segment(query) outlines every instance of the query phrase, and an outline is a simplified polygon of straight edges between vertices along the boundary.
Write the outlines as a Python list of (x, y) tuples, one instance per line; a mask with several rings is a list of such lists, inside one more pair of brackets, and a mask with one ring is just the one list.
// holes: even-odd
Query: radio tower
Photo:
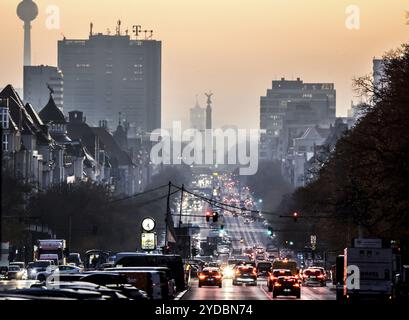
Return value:
[(24, 22), (24, 66), (31, 66), (31, 22), (37, 17), (38, 13), (38, 6), (31, 0), (22, 0), (17, 7), (17, 14), (20, 19)]

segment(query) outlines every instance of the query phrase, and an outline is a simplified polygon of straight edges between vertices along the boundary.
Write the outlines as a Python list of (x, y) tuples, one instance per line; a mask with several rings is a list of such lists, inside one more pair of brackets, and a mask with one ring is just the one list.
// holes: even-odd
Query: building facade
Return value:
[(62, 111), (63, 105), (63, 73), (56, 67), (40, 65), (41, 66), (24, 66), (24, 93), (23, 95), (25, 103), (29, 103), (35, 107), (41, 107), (46, 105), (49, 99), (49, 93), (52, 89), (54, 102)]
[(206, 129), (206, 109), (200, 107), (200, 106), (197, 100), (196, 99), (196, 103), (194, 107), (190, 109), (190, 128), (195, 129), (202, 131)]
[(105, 35), (101, 33), (95, 34), (91, 33), (88, 39), (79, 40), (69, 39), (64, 39), (58, 42), (58, 65), (64, 75), (64, 108), (68, 111), (82, 110), (90, 126), (98, 126), (100, 120), (106, 120), (109, 129), (113, 129), (116, 124), (117, 115), (120, 111), (127, 122), (137, 130), (150, 131), (161, 127), (161, 42), (154, 40), (132, 40), (129, 35)]
[[(272, 160), (276, 159), (281, 160), (286, 154), (296, 131), (298, 131), (298, 136), (304, 131), (306, 127), (318, 125), (328, 127), (335, 122), (336, 112), (336, 91), (333, 83), (305, 83), (299, 78), (296, 80), (286, 80), (282, 77), (281, 80), (273, 81), (271, 89), (268, 89), (266, 95), (260, 98), (260, 160)], [(302, 112), (303, 116), (299, 116)]]

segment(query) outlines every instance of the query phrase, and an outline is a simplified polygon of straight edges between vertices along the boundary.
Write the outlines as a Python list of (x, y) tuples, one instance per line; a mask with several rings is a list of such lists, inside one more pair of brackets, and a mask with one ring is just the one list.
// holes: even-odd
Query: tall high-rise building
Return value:
[(48, 103), (50, 91), (51, 91), (56, 106), (62, 110), (63, 106), (63, 74), (57, 67), (40, 65), (41, 66), (24, 66), (24, 103), (30, 103), (38, 112)]
[(301, 119), (291, 120), (295, 115), (303, 113), (303, 118), (308, 126), (313, 124), (327, 126), (335, 122), (336, 114), (336, 91), (333, 83), (305, 83), (299, 78), (296, 80), (286, 80), (282, 78), (280, 80), (272, 82), (272, 88), (267, 90), (267, 95), (260, 97), (260, 127), (261, 131), (260, 142), (260, 159), (266, 160), (279, 159), (286, 154), (287, 150), (280, 150), (288, 144), (284, 141), (286, 134), (285, 126), (299, 126), (303, 125)]
[(79, 110), (83, 111), (90, 125), (97, 126), (100, 120), (107, 120), (108, 128), (115, 129), (117, 122), (117, 116), (120, 111), (124, 118), (135, 130), (150, 131), (161, 127), (161, 41), (151, 40), (132, 40), (129, 35), (122, 35), (118, 29), (116, 35), (92, 34), (92, 28), (89, 37), (85, 40), (64, 39), (58, 42), (58, 65), (64, 75), (64, 107), (65, 111)]

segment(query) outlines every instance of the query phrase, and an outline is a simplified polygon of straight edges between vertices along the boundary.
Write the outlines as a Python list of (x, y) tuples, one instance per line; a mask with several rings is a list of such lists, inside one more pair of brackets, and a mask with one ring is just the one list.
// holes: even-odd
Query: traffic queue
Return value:
[[(112, 256), (102, 250), (91, 250), (86, 253), (85, 263), (55, 264), (55, 260), (37, 260), (25, 266), (20, 263), (11, 263), (8, 268), (3, 274), (3, 278), (9, 280), (28, 280), (33, 283), (28, 287), (0, 291), (0, 300), (110, 300), (124, 300), (157, 299), (166, 300), (173, 299), (187, 287), (184, 267), (182, 259), (179, 255), (152, 253), (122, 252)], [(21, 277), (16, 272), (17, 268), (22, 272)]]

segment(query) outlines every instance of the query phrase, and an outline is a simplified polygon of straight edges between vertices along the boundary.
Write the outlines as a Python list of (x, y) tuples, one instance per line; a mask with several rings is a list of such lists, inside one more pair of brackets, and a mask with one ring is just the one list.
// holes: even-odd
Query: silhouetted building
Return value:
[(382, 59), (378, 59), (374, 58), (373, 61), (373, 79), (375, 88), (381, 88), (382, 82), (382, 78), (384, 77), (384, 73), (385, 61)]
[(64, 39), (58, 42), (58, 65), (64, 75), (64, 107), (66, 111), (82, 110), (90, 125), (97, 126), (100, 120), (107, 120), (108, 128), (113, 129), (115, 125), (118, 112), (120, 112), (131, 126), (147, 132), (161, 127), (161, 42), (154, 40), (131, 40), (130, 36), (118, 34), (114, 35), (91, 34), (87, 40)]
[(261, 131), (260, 144), (260, 159), (267, 160), (277, 159), (281, 160), (286, 155), (290, 140), (295, 137), (288, 134), (288, 127), (293, 132), (297, 126), (301, 126), (300, 132), (308, 126), (320, 125), (329, 127), (331, 123), (334, 123), (336, 115), (336, 93), (333, 83), (305, 83), (299, 78), (296, 80), (287, 80), (283, 79), (272, 82), (272, 88), (267, 90), (267, 95), (260, 98), (260, 127)]
[(39, 108), (45, 105), (49, 98), (49, 93), (51, 88), (55, 104), (62, 110), (63, 106), (63, 73), (56, 67), (40, 65), (41, 66), (24, 66), (24, 101), (33, 105), (39, 112)]
[(206, 111), (203, 107), (202, 109), (196, 99), (196, 103), (194, 107), (190, 109), (190, 128), (195, 129), (202, 131), (206, 128)]

